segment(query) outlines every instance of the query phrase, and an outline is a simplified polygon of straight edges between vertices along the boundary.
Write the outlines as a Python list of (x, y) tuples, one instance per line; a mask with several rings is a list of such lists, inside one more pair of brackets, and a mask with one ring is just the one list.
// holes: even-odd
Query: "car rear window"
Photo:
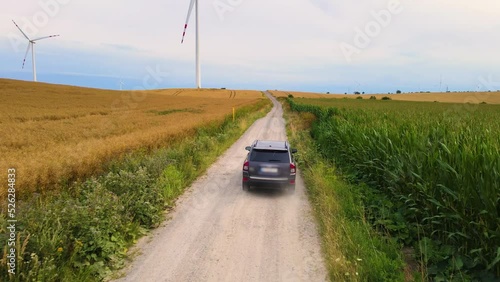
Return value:
[(287, 151), (273, 150), (258, 150), (254, 149), (251, 154), (250, 159), (250, 161), (263, 162), (289, 163), (287, 162), (291, 161), (289, 160), (289, 156)]

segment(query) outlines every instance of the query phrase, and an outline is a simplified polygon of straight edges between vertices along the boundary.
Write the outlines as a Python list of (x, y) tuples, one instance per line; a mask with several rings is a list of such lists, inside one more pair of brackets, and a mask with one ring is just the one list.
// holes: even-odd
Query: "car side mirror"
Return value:
[(298, 152), (298, 150), (294, 148), (292, 148), (291, 151), (292, 154), (294, 154)]
[(250, 151), (251, 150), (251, 146), (247, 146), (246, 148), (245, 146), (245, 150)]

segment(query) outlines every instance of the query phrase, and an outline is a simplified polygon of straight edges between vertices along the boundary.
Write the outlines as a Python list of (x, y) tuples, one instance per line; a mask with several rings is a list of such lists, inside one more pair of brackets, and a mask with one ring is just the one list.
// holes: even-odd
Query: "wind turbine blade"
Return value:
[(59, 35), (49, 35), (51, 36), (47, 36), (38, 38), (31, 40), (32, 42), (40, 40), (49, 38), (61, 36)]
[(23, 60), (22, 69), (24, 69), (25, 62), (30, 49), (32, 43), (30, 42), (29, 41), (28, 45), (25, 55), (24, 59)]
[(190, 17), (195, 1), (196, 0), (191, 0), (186, 20), (184, 27), (183, 35), (182, 37), (181, 44), (183, 43), (185, 36), (188, 25), (188, 24)]
[(14, 20), (12, 20), (15, 25), (25, 37), (26, 39), (31, 40), (29, 38), (22, 30), (16, 23)]

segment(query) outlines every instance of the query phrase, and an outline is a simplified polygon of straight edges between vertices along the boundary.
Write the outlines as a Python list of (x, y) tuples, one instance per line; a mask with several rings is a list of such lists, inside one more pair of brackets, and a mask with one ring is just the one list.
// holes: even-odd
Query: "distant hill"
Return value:
[(478, 104), (482, 103), (493, 104), (500, 104), (500, 92), (460, 92), (438, 93), (413, 93), (391, 94), (364, 94), (360, 95), (348, 94), (326, 94), (290, 91), (269, 91), (274, 95), (278, 97), (286, 97), (291, 94), (296, 98), (302, 97), (307, 98), (356, 98), (360, 96), (368, 100), (370, 96), (374, 96), (381, 100), (382, 97), (389, 96), (392, 100), (411, 101), (435, 102), (458, 103), (467, 103)]

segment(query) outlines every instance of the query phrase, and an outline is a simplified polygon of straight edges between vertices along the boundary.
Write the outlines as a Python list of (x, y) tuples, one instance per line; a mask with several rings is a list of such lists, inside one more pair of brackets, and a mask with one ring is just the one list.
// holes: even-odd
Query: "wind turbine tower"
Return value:
[(186, 21), (184, 26), (184, 30), (181, 42), (181, 44), (183, 43), (188, 25), (189, 20), (192, 12), (193, 7), (195, 8), (196, 34), (196, 85), (199, 90), (201, 87), (201, 75), (200, 54), (200, 50), (199, 29), (199, 9), (198, 0), (191, 0), (189, 7), (187, 16)]

